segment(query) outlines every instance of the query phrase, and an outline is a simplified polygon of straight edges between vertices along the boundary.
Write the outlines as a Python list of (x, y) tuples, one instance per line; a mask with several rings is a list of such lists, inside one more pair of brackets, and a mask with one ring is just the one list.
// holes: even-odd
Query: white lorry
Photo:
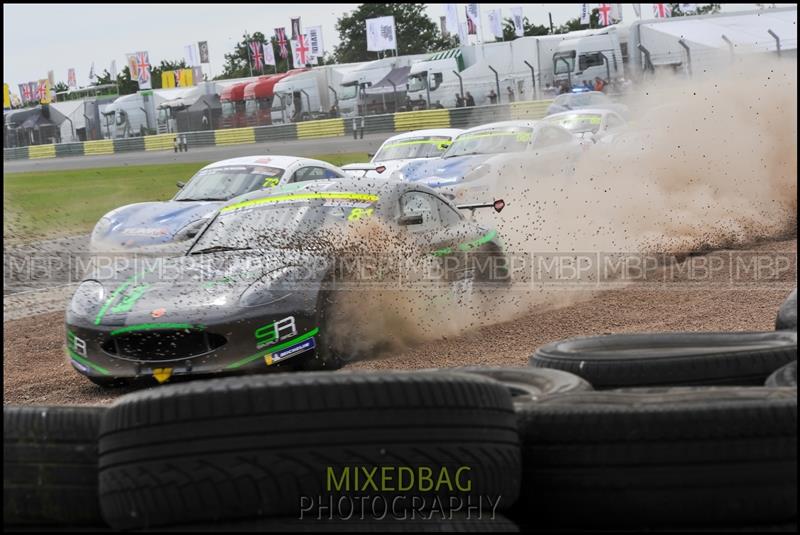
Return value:
[[(413, 64), (409, 76), (408, 96), (415, 101), (421, 99), (433, 105), (438, 101), (445, 107), (455, 107), (457, 95), (471, 94), (476, 105), (491, 104), (490, 92), (499, 93), (496, 103), (509, 103), (512, 92), (515, 101), (546, 97), (545, 88), (555, 84), (554, 64), (566, 68), (561, 60), (555, 63), (554, 59), (558, 53), (570, 54), (577, 45), (581, 50), (597, 48), (597, 51), (606, 51), (613, 70), (615, 59), (617, 72), (622, 73), (623, 52), (617, 26), (604, 28), (578, 31), (565, 34), (523, 37), (511, 41), (491, 42), (478, 45), (464, 46), (434, 54)], [(607, 73), (604, 66), (596, 72), (605, 79)]]
[(156, 90), (144, 90), (133, 94), (121, 96), (102, 110), (103, 117), (102, 121), (104, 134), (110, 138), (121, 138), (134, 137), (148, 134), (155, 130), (157, 122), (156, 109), (166, 99)]
[(286, 78), (275, 84), (271, 113), (272, 124), (282, 124), (312, 119), (331, 117), (334, 106), (338, 106), (336, 90), (340, 85), (343, 76), (363, 63), (355, 64), (329, 65), (315, 67), (308, 71), (296, 74)]
[(584, 80), (594, 84), (595, 78), (599, 77), (607, 82), (619, 80), (624, 77), (624, 65), (627, 61), (627, 53), (623, 54), (623, 43), (627, 52), (627, 31), (620, 31), (616, 25), (585, 35), (575, 35), (580, 32), (573, 32), (565, 36), (569, 38), (558, 42), (556, 50), (552, 57), (552, 67), (554, 84), (560, 84), (565, 82), (571, 87), (583, 85)]
[[(338, 89), (339, 110), (342, 117), (348, 118), (367, 113), (371, 110), (379, 108), (385, 108), (387, 99), (402, 103), (405, 99), (406, 91), (407, 69), (416, 61), (426, 58), (428, 54), (390, 57), (368, 62), (344, 74)], [(374, 88), (371, 86), (378, 86), (382, 81), (388, 79), (392, 80), (396, 86), (386, 83)], [(392, 73), (398, 74), (396, 81), (389, 78)]]

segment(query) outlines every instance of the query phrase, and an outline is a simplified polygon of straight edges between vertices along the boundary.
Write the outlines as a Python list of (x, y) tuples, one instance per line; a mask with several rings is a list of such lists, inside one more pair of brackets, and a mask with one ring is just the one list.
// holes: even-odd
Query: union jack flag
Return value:
[(607, 26), (611, 24), (611, 4), (599, 4), (598, 9), (599, 21), (602, 26)]
[(666, 4), (653, 4), (654, 17), (659, 18), (666, 18), (671, 16), (671, 8)]
[(304, 34), (300, 34), (295, 42), (294, 40), (295, 45), (293, 50), (293, 54), (296, 68), (304, 67), (309, 61), (309, 55), (310, 49), (308, 45)]
[(48, 81), (45, 79), (38, 81), (36, 89), (36, 100), (43, 100), (47, 98), (47, 87)]
[(275, 32), (277, 41), (280, 48), (280, 54), (281, 58), (285, 59), (288, 57), (287, 40), (284, 26), (280, 28), (275, 28)]
[(136, 59), (138, 75), (138, 81), (140, 85), (148, 83), (150, 79), (150, 71), (149, 56), (148, 52), (136, 52)]
[(256, 41), (251, 41), (249, 44), (254, 65), (255, 69), (263, 71), (264, 66), (263, 59), (263, 51), (260, 43)]
[(20, 91), (23, 103), (30, 102), (32, 99), (31, 88), (29, 84), (25, 83), (26, 84), (19, 84)]

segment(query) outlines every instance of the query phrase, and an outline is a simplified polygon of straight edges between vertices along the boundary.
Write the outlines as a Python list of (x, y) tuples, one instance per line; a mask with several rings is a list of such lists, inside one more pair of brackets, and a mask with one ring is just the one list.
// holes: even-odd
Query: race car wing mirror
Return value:
[(458, 209), (466, 210), (470, 210), (474, 215), (474, 210), (481, 208), (494, 208), (496, 212), (500, 212), (504, 209), (505, 205), (504, 200), (500, 199), (492, 202), (494, 203), (488, 203), (466, 204), (457, 206)]
[(419, 225), (423, 223), (423, 216), (420, 214), (411, 215), (403, 216), (399, 218), (398, 223), (400, 226)]
[(178, 188), (183, 188), (185, 185), (185, 183), (181, 181), (179, 181), (175, 183)]

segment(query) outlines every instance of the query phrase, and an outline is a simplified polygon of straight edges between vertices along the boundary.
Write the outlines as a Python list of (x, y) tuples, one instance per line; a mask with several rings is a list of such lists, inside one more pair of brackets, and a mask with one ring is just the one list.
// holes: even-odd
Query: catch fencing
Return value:
[(484, 106), (447, 109), (435, 109), (351, 118), (338, 118), (279, 125), (155, 135), (138, 137), (10, 148), (4, 149), (4, 160), (53, 158), (70, 156), (103, 155), (137, 151), (160, 151), (175, 150), (176, 136), (190, 151), (193, 147), (267, 143), (265, 142), (349, 136), (362, 138), (364, 134), (383, 133), (395, 133), (428, 128), (466, 128), (503, 120), (535, 120), (544, 117), (551, 100), (536, 100)]

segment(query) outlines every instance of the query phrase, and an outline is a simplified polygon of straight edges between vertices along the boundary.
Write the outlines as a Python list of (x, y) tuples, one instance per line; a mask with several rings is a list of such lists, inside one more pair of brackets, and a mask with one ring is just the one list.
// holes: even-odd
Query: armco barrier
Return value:
[[(402, 132), (430, 128), (466, 128), (492, 122), (514, 119), (532, 120), (543, 118), (551, 100), (540, 100), (476, 107), (426, 110), (357, 117), (354, 122), (359, 133), (362, 127), (365, 134)], [(186, 138), (189, 150), (193, 147), (203, 146), (262, 143), (277, 140), (284, 141), (289, 140), (349, 136), (353, 136), (353, 118), (338, 118), (279, 125), (189, 132), (176, 134)], [(155, 151), (174, 150), (175, 133), (148, 136), (48, 145), (41, 145), (4, 149), (4, 160), (49, 158), (80, 155), (110, 154), (134, 151)]]

